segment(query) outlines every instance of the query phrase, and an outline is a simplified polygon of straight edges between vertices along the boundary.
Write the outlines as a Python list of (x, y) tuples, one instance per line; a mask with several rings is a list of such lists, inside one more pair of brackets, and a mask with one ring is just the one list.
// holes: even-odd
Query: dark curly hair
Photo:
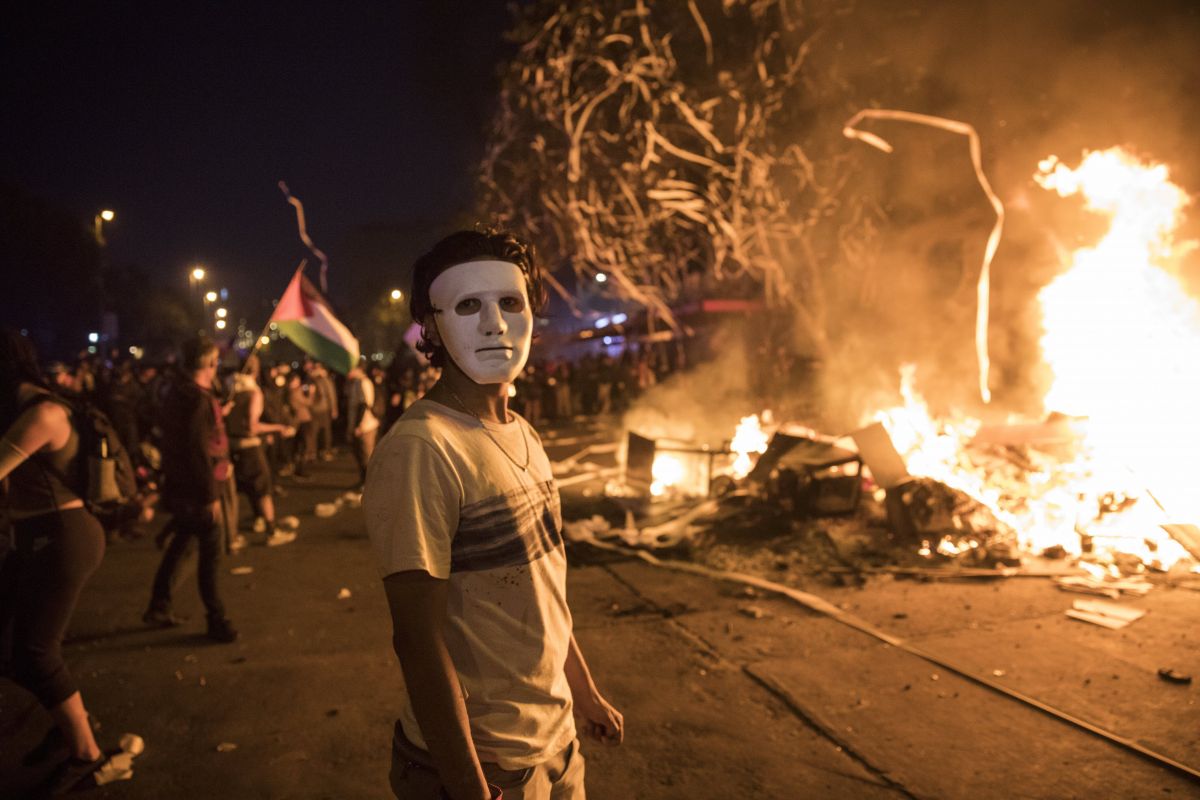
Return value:
[[(531, 311), (537, 317), (548, 300), (540, 267), (537, 262), (533, 246), (511, 232), (489, 226), (477, 225), (474, 230), (459, 230), (443, 238), (414, 262), (409, 303), (411, 318), (424, 326), (425, 319), (435, 311), (429, 296), (430, 287), (436, 278), (450, 267), (476, 260), (491, 258), (512, 263), (518, 267), (525, 277)], [(433, 366), (441, 368), (445, 363), (445, 350), (428, 339), (422, 326), (422, 336), (416, 348), (428, 357)]]

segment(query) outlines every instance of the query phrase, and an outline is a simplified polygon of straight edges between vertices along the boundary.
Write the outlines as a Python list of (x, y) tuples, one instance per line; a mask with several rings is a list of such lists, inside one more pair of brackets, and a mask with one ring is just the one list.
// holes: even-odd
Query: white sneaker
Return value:
[(301, 520), (295, 515), (287, 515), (278, 520), (277, 525), (279, 527), (294, 530), (298, 528)]
[(264, 518), (258, 515), (255, 520), (253, 526), (253, 531), (260, 534), (266, 532), (266, 522)]
[(247, 539), (243, 534), (238, 534), (231, 539), (229, 546), (230, 551), (234, 553), (240, 552), (242, 550), (247, 546)]
[(274, 547), (288, 544), (294, 541), (298, 537), (295, 532), (276, 530), (272, 535), (265, 540), (264, 544), (269, 547)]

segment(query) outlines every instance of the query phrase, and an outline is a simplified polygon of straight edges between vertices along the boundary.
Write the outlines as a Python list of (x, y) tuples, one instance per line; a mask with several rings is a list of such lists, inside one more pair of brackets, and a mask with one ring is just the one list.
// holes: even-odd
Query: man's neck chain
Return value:
[(466, 414), (475, 418), (479, 423), (484, 433), (512, 464), (527, 473), (531, 462), (531, 452), (524, 426), (518, 423), (522, 436), (525, 452), (525, 463), (521, 464), (514, 458), (509, 453), (491, 433), (481, 418), (469, 410), (450, 386), (446, 384), (446, 390)]

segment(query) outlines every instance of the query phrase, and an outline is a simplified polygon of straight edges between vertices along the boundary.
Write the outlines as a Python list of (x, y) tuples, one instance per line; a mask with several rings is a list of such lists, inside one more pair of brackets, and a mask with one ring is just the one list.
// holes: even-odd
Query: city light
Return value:
[(601, 317), (595, 320), (594, 327), (597, 329), (602, 329), (610, 324), (610, 319), (607, 317)]
[(227, 308), (221, 307), (216, 309), (215, 313), (218, 319), (222, 320), (226, 318), (228, 314)]
[(191, 272), (191, 276), (195, 281), (199, 281), (203, 280), (206, 274), (205, 270), (201, 267), (197, 266)]
[(99, 341), (99, 334), (96, 332), (90, 332), (88, 335), (88, 341), (94, 344)]
[(402, 291), (398, 289), (393, 289), (390, 293), (390, 298), (394, 301), (398, 301), (402, 299), (403, 295)]
[(626, 322), (628, 318), (627, 314), (623, 313), (618, 313), (613, 316), (611, 320), (612, 324), (617, 325), (622, 324)]
[(259, 340), (260, 346), (264, 346), (264, 347), (269, 345), (271, 340), (269, 336), (262, 335)]
[(115, 217), (115, 213), (109, 209), (105, 209), (100, 212), (100, 217), (103, 221), (107, 222), (111, 222)]
[(596, 274), (594, 278), (597, 283), (605, 283), (608, 278), (606, 274), (602, 272)]
[(215, 302), (217, 299), (217, 292), (209, 290), (205, 295), (204, 299), (208, 302)]
[(226, 326), (226, 321), (223, 319), (217, 319), (215, 323), (215, 327), (219, 330), (224, 330)]

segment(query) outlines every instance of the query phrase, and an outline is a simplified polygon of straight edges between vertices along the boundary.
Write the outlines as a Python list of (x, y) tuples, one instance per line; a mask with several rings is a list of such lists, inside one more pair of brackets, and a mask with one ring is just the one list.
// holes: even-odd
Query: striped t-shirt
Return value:
[[(462, 684), (473, 739), (481, 760), (515, 770), (541, 763), (566, 747), (575, 737), (571, 697), (563, 669), (572, 628), (565, 592), (566, 561), (561, 536), (561, 508), (549, 461), (534, 430), (518, 415), (508, 424), (484, 422), (425, 398), (413, 404), (381, 439), (370, 461), (364, 495), (367, 528), (383, 575), (416, 569), (450, 581), (446, 643)], [(407, 737), (420, 747), (425, 744), (406, 692), (401, 719)]]

